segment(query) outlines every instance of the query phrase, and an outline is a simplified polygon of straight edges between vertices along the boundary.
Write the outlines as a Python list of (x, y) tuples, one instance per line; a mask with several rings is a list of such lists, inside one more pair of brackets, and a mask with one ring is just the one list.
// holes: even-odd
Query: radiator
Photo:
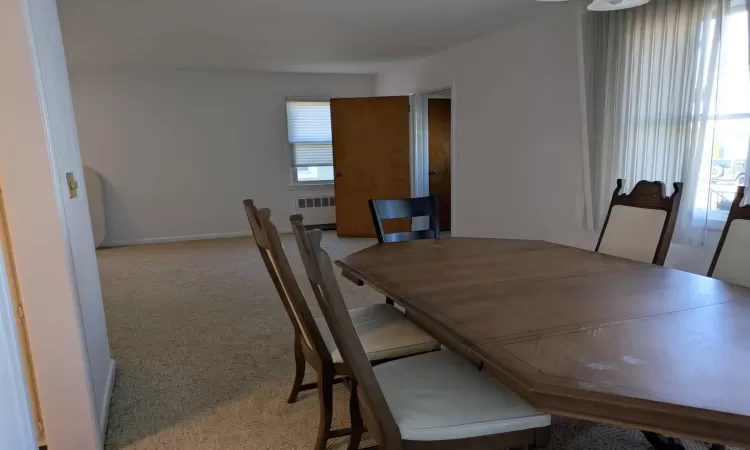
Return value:
[(305, 197), (296, 199), (295, 208), (296, 212), (303, 215), (305, 225), (322, 225), (335, 224), (336, 220), (335, 205), (335, 197), (331, 196), (324, 196), (322, 197)]

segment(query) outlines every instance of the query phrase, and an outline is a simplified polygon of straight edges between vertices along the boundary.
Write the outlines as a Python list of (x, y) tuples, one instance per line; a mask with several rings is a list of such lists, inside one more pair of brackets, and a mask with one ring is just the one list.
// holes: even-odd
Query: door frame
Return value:
[[(429, 196), (429, 148), (428, 103), (430, 95), (447, 90), (451, 91), (451, 212), (451, 233), (455, 235), (456, 213), (455, 203), (456, 195), (456, 170), (457, 164), (455, 124), (456, 114), (456, 92), (455, 82), (448, 86), (430, 90), (410, 95), (410, 150), (412, 197)], [(413, 230), (425, 229), (428, 225), (426, 217), (413, 219)]]
[[(13, 250), (14, 274), (27, 327), (36, 383), (44, 424), (43, 434), (50, 448), (102, 449), (104, 435), (97, 412), (88, 353), (64, 200), (69, 188), (62, 181), (58, 145), (69, 145), (50, 125), (50, 104), (53, 99), (70, 95), (56, 3), (49, 0), (17, 0), (0, 3), (0, 61), (15, 68), (0, 85), (0, 118), (9, 125), (0, 130), (0, 145), (15, 151), (0, 152), (0, 172), (7, 230)], [(43, 73), (52, 73), (61, 78), (46, 79)], [(85, 191), (85, 181), (80, 177), (80, 190)], [(80, 162), (76, 161), (79, 166), (73, 173), (81, 174)], [(41, 71), (44, 65), (55, 70)], [(95, 261), (93, 250), (88, 256)], [(85, 202), (85, 194), (78, 199)]]
[(26, 385), (26, 377), (21, 349), (22, 347), (20, 330), (15, 321), (15, 309), (10, 287), (9, 273), (6, 267), (5, 258), (0, 255), (0, 358), (4, 363), (0, 365), (0, 398), (4, 406), (0, 411), (0, 435), (15, 448), (26, 450), (36, 450), (37, 443), (29, 391), (30, 386)]

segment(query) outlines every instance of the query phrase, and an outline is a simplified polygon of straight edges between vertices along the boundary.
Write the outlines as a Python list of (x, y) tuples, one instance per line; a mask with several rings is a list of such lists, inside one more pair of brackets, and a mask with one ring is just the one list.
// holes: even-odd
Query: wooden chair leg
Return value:
[(298, 337), (295, 337), (294, 352), (296, 369), (295, 367), (295, 377), (290, 395), (289, 394), (288, 403), (292, 403), (296, 402), (299, 393), (301, 389), (304, 378), (306, 364), (303, 352), (302, 353), (301, 343)]
[(332, 395), (333, 376), (324, 372), (318, 373), (318, 390), (320, 414), (320, 419), (317, 439), (316, 441), (315, 450), (325, 450), (331, 429), (333, 404)]
[(351, 427), (351, 435), (347, 450), (358, 450), (364, 429), (364, 426), (359, 407), (357, 390), (356, 386), (356, 382), (352, 381), (351, 386), (350, 403), (349, 407)]

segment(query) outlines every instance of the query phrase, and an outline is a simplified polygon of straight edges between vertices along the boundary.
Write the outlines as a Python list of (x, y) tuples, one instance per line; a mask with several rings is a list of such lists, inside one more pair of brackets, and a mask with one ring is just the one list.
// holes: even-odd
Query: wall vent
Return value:
[(326, 208), (335, 207), (335, 197), (311, 197), (307, 198), (297, 198), (297, 206), (299, 209), (322, 208)]

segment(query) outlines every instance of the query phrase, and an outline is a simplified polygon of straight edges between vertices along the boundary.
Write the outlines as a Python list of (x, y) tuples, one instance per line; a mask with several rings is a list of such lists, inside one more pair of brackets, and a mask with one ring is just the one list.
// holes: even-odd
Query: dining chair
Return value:
[(745, 196), (745, 187), (740, 186), (728, 214), (727, 220), (709, 269), (708, 276), (739, 285), (750, 287), (750, 205), (741, 206)]
[(674, 183), (674, 191), (670, 198), (666, 196), (664, 183), (657, 181), (639, 181), (630, 194), (622, 194), (623, 180), (618, 178), (617, 183), (597, 246), (595, 251), (634, 260), (659, 265), (664, 265), (675, 228), (683, 189), (683, 182)]
[(373, 367), (368, 360), (365, 349), (347, 310), (328, 255), (321, 247), (321, 230), (307, 232), (300, 223), (294, 223), (294, 230), (304, 265), (316, 298), (338, 346), (351, 370), (352, 394), (350, 398), (350, 412), (352, 431), (348, 449), (357, 449), (365, 428), (377, 442), (380, 450), (486, 450), (533, 445), (542, 447), (548, 445), (550, 416), (539, 412), (512, 391), (473, 365), (448, 350), (443, 350), (388, 362)]
[[(440, 235), (439, 219), (436, 199), (433, 195), (425, 197), (390, 200), (368, 200), (377, 237), (379, 243), (401, 242), (422, 239), (437, 239)], [(411, 219), (417, 217), (429, 217), (429, 228), (425, 230), (391, 233), (386, 233), (384, 227), (383, 220), (402, 219)]]
[[(252, 200), (244, 200), (245, 209), (260, 254), (294, 329), (294, 351), (296, 367), (294, 380), (288, 403), (295, 402), (299, 393), (304, 390), (317, 389), (320, 406), (320, 420), (315, 450), (323, 450), (329, 439), (344, 436), (350, 433), (349, 429), (331, 430), (333, 406), (332, 393), (333, 384), (344, 382), (350, 371), (346, 366), (324, 318), (314, 318), (300, 289), (285, 253), (277, 229), (270, 219), (271, 213), (269, 209), (257, 209)], [(384, 304), (379, 304), (349, 311), (366, 350), (368, 358), (375, 364), (394, 359), (437, 350), (441, 347), (437, 342), (394, 307)], [(317, 382), (308, 384), (302, 384), (307, 363), (317, 372)]]
[[(424, 239), (438, 239), (440, 235), (440, 228), (436, 197), (432, 196), (425, 197), (389, 200), (369, 200), (369, 205), (378, 242), (382, 244)], [(386, 233), (384, 227), (383, 220), (402, 219), (412, 219), (418, 217), (429, 217), (429, 229), (406, 232)], [(386, 303), (391, 305), (395, 303), (392, 299), (386, 297)]]

